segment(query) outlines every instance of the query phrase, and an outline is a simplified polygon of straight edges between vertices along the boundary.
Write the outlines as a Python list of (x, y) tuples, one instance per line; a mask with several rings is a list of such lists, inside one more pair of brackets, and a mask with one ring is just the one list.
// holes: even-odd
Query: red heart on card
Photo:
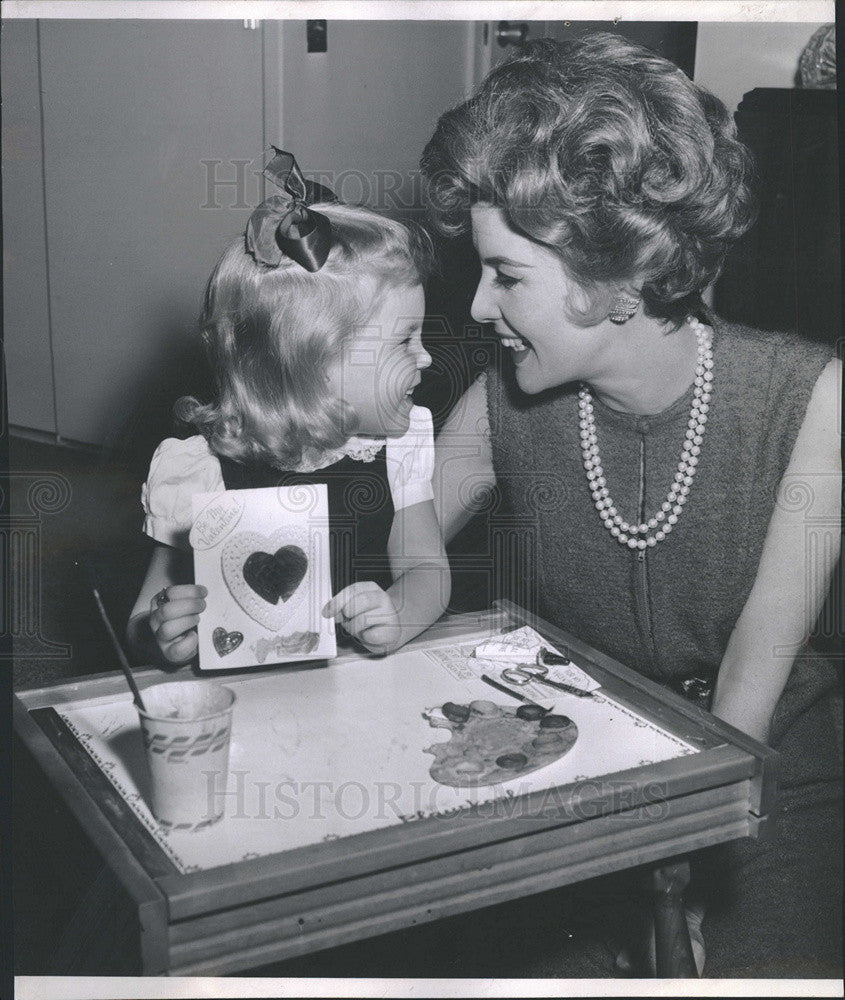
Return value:
[(223, 627), (216, 627), (212, 634), (212, 642), (217, 653), (222, 657), (235, 650), (242, 643), (244, 638), (243, 633), (236, 631), (227, 632)]
[(302, 549), (295, 545), (287, 545), (280, 548), (272, 555), (264, 551), (254, 552), (246, 559), (243, 568), (244, 579), (253, 591), (270, 604), (277, 604), (280, 598), (286, 603), (302, 582), (308, 567), (308, 559)]
[[(295, 525), (274, 532), (268, 536), (252, 531), (237, 531), (226, 540), (220, 555), (224, 581), (236, 602), (247, 615), (268, 630), (277, 633), (282, 630), (308, 629), (310, 622), (302, 615), (311, 611), (308, 600), (313, 591), (313, 555), (308, 530)], [(251, 556), (263, 556), (252, 561), (245, 577), (245, 568)], [(251, 638), (250, 632), (242, 628), (246, 638)], [(230, 624), (240, 625), (236, 617)]]

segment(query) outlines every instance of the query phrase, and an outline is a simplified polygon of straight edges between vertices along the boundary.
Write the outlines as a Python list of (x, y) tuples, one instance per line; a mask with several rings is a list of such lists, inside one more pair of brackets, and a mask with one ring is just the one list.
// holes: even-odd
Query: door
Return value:
[(572, 21), (557, 20), (546, 22), (546, 34), (558, 41), (570, 39), (588, 31), (603, 31), (621, 35), (648, 48), (676, 64), (691, 78), (694, 73), (697, 26), (696, 22), (626, 21)]
[(505, 21), (483, 21), (475, 22), (473, 33), (473, 63), (472, 67), (473, 85), (472, 90), (476, 89), (491, 70), (506, 60), (527, 40), (546, 36), (546, 21)]
[[(257, 180), (244, 161), (262, 160), (262, 31), (246, 29), (243, 21), (78, 21), (40, 21), (46, 216), (57, 426), (60, 437), (91, 443), (116, 443), (166, 421), (177, 385), (198, 354), (193, 328), (201, 305), (204, 282), (227, 241), (242, 231), (258, 192)], [(241, 184), (224, 186), (240, 172)]]
[(493, 21), (477, 22), (474, 38), (474, 81), (477, 86), (489, 71), (512, 55), (525, 41), (546, 37), (561, 41), (575, 37), (587, 31), (604, 31), (620, 34), (651, 49), (676, 63), (692, 78), (694, 68), (697, 25), (693, 22), (651, 22), (550, 20), (552, 21)]

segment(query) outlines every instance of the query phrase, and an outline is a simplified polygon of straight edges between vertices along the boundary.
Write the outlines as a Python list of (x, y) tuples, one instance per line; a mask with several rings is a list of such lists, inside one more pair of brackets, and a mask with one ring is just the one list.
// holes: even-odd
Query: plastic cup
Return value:
[(225, 686), (198, 680), (157, 684), (145, 689), (141, 693), (147, 711), (138, 710), (150, 777), (150, 807), (158, 823), (170, 829), (198, 830), (212, 824), (224, 816), (234, 693)]

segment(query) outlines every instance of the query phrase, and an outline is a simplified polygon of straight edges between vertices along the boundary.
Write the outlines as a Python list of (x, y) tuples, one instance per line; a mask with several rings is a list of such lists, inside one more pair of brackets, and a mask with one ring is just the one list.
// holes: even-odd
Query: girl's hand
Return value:
[(192, 584), (168, 586), (151, 599), (149, 621), (150, 629), (164, 659), (173, 664), (188, 662), (198, 649), (198, 637), (196, 631), (200, 614), (206, 607), (204, 599), (207, 595), (207, 588)]
[(372, 652), (387, 653), (398, 647), (401, 634), (401, 629), (397, 610), (389, 594), (372, 581), (364, 581), (348, 586), (333, 597), (322, 610), (323, 617), (339, 620), (344, 629)]

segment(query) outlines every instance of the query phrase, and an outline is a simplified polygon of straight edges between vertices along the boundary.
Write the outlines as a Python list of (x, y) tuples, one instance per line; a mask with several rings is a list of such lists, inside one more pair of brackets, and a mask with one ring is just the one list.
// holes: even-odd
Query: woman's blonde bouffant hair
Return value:
[(255, 262), (241, 236), (226, 249), (208, 281), (200, 327), (216, 386), (216, 401), (205, 406), (190, 396), (176, 402), (176, 417), (200, 430), (215, 454), (243, 462), (265, 462), (282, 469), (296, 468), (308, 448), (323, 451), (339, 447), (347, 440), (354, 418), (328, 386), (325, 378), (330, 362), (338, 357), (343, 341), (358, 327), (364, 325), (386, 289), (412, 287), (424, 282), (433, 261), (430, 241), (424, 232), (407, 227), (364, 208), (334, 204), (315, 204), (312, 208), (331, 219), (334, 245), (322, 269), (312, 273), (285, 257), (277, 268)]
[(560, 43), (545, 38), (526, 44), (513, 58), (492, 71), (474, 97), (443, 115), (422, 157), (432, 215), (441, 230), (452, 235), (467, 228), (470, 205), (479, 202), (500, 207), (511, 227), (554, 251), (581, 288), (627, 283), (639, 276), (646, 307), (652, 315), (681, 321), (700, 301), (700, 291), (718, 276), (729, 247), (752, 224), (755, 204), (749, 186), (754, 167), (726, 108), (716, 97), (690, 81), (675, 64), (615, 34), (594, 33)]

